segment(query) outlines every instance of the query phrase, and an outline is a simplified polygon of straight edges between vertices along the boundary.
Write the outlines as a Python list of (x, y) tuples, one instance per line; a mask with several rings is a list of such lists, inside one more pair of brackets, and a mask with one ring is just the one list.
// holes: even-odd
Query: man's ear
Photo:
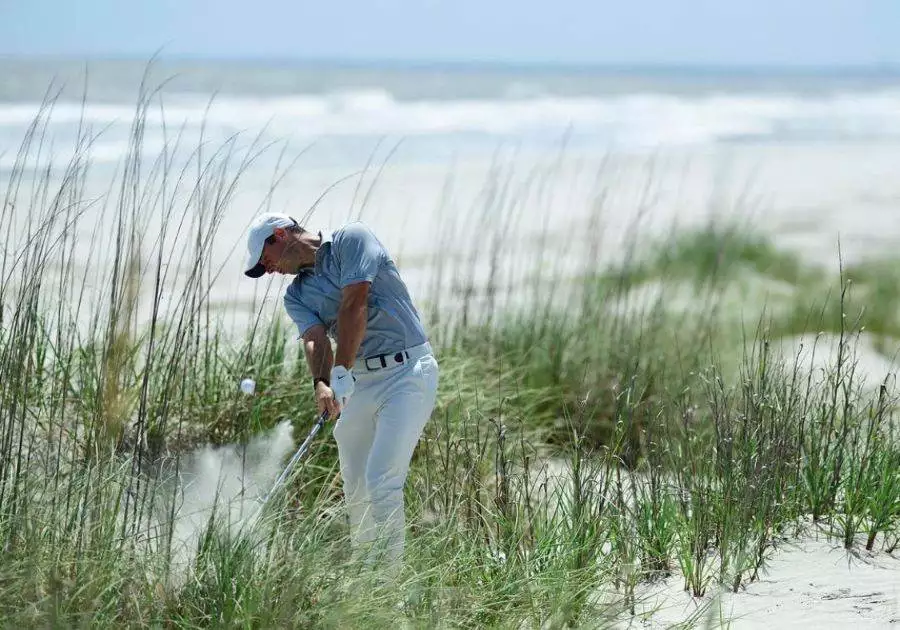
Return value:
[(284, 228), (279, 227), (275, 227), (273, 231), (273, 235), (279, 240), (283, 240), (285, 236), (286, 232)]

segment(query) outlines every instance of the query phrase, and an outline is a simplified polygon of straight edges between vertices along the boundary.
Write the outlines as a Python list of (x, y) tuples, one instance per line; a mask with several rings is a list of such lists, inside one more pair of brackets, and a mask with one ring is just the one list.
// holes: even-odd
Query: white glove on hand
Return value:
[(354, 391), (355, 385), (355, 380), (351, 372), (341, 365), (337, 365), (332, 369), (330, 377), (330, 386), (334, 394), (335, 400), (339, 403), (342, 408), (345, 407)]

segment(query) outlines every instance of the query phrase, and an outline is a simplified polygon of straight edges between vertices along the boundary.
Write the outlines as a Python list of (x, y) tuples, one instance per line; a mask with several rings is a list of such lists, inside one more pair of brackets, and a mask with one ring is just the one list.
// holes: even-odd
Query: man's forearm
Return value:
[(338, 338), (335, 361), (335, 365), (341, 365), (347, 368), (351, 369), (365, 333), (367, 320), (367, 305), (365, 301), (353, 300), (344, 300), (340, 307), (337, 320)]
[(331, 344), (327, 336), (323, 335), (320, 339), (308, 341), (304, 345), (307, 362), (311, 373), (314, 379), (319, 378), (329, 378), (333, 362), (333, 356)]

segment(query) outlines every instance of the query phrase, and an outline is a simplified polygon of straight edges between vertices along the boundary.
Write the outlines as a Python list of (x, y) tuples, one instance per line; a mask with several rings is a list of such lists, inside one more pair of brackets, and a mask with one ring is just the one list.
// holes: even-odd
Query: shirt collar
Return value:
[(330, 230), (320, 231), (318, 233), (320, 240), (320, 245), (316, 252), (314, 268), (315, 273), (321, 273), (321, 268), (322, 260), (327, 246), (329, 249), (333, 241), (333, 232)]

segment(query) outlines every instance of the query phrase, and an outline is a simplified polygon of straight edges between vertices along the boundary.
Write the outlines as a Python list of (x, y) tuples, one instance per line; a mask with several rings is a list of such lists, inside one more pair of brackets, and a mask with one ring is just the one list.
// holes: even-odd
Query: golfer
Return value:
[[(249, 257), (244, 274), (255, 279), (269, 272), (295, 275), (284, 296), (284, 305), (302, 337), (318, 410), (338, 419), (333, 432), (337, 445), (353, 545), (373, 559), (372, 551), (384, 552), (393, 565), (403, 554), (405, 534), (404, 487), (412, 454), (435, 405), (439, 368), (419, 315), (391, 256), (372, 231), (362, 222), (353, 222), (333, 231), (308, 232), (290, 217), (266, 212), (255, 219), (247, 238)], [(330, 336), (337, 342), (333, 353)]]

